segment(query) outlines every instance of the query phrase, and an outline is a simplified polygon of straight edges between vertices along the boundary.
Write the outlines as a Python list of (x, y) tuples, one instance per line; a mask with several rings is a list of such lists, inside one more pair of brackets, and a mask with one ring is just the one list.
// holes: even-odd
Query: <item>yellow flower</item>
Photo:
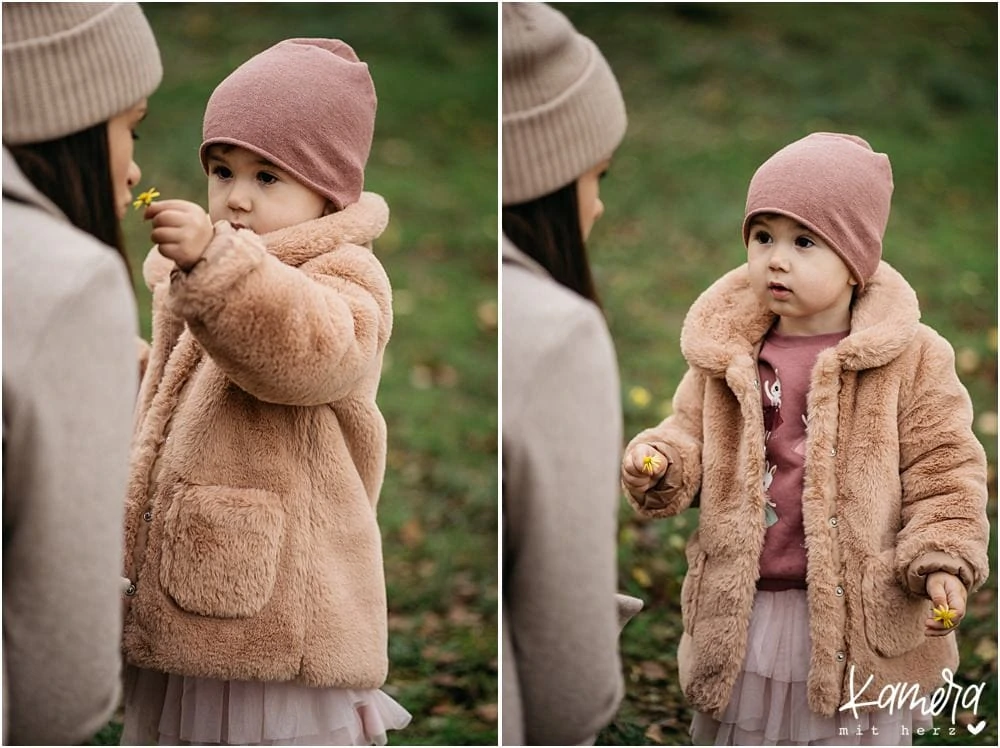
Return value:
[(946, 629), (954, 628), (957, 625), (954, 620), (957, 616), (957, 611), (951, 610), (946, 603), (944, 606), (933, 608), (933, 620), (941, 622)]
[(650, 455), (643, 458), (642, 469), (645, 473), (652, 475), (660, 466), (660, 460), (654, 456)]
[(160, 196), (160, 194), (154, 186), (148, 190), (141, 193), (133, 203), (133, 207), (137, 210), (145, 206), (149, 206), (153, 200)]
[(649, 405), (653, 397), (647, 388), (638, 385), (630, 388), (628, 395), (631, 402), (638, 407), (644, 409)]

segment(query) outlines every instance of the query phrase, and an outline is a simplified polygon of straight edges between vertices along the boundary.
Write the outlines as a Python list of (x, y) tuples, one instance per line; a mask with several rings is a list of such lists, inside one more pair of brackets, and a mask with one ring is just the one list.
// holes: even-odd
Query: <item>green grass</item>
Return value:
[[(756, 167), (779, 148), (814, 130), (854, 132), (891, 157), (895, 186), (893, 208), (884, 244), (884, 257), (907, 277), (921, 300), (923, 320), (949, 339), (958, 353), (960, 374), (975, 401), (977, 433), (987, 450), (990, 466), (991, 560), (996, 566), (997, 86), (997, 12), (995, 4), (570, 4), (559, 7), (602, 48), (620, 81), (629, 111), (629, 131), (601, 188), (607, 212), (595, 228), (588, 248), (619, 356), (627, 438), (662, 419), (685, 366), (679, 351), (680, 326), (691, 303), (715, 278), (746, 259), (740, 232), (747, 185)], [(601, 744), (686, 744), (690, 713), (676, 682), (676, 647), (680, 632), (680, 582), (685, 571), (683, 543), (698, 519), (695, 512), (655, 523), (638, 519), (623, 503), (620, 518), (620, 585), (645, 600), (648, 608), (626, 627), (622, 640), (627, 695), (616, 721), (600, 736)], [(916, 744), (997, 744), (996, 578), (970, 599), (970, 611), (958, 634), (962, 656), (958, 676), (964, 683), (987, 683), (979, 707), (987, 727), (975, 738), (960, 724), (956, 736), (917, 736)]]
[[(496, 196), (497, 174), (497, 8), (490, 4), (150, 4), (143, 5), (159, 42), (165, 70), (163, 83), (150, 100), (150, 114), (141, 126), (136, 158), (143, 172), (141, 187), (156, 186), (165, 197), (181, 197), (205, 204), (206, 182), (197, 157), (204, 106), (215, 86), (244, 60), (287, 37), (345, 38), (369, 65), (379, 100), (374, 143), (364, 187), (384, 195), (391, 209), (390, 226), (374, 247), (394, 285), (395, 324), (378, 398), (389, 427), (388, 469), (379, 504), (390, 610), (390, 673), (386, 689), (414, 715), (410, 728), (390, 735), (390, 743), (417, 745), (496, 744), (497, 738), (497, 271)], [(126, 236), (137, 280), (144, 335), (149, 334), (149, 297), (137, 275), (150, 244), (149, 229), (135, 213), (126, 220)], [(98, 735), (97, 742), (117, 742), (117, 720)]]

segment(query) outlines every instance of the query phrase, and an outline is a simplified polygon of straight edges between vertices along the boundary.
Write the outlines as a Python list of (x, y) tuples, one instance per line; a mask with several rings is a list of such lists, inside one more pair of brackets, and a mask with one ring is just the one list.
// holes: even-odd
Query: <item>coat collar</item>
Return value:
[[(388, 223), (389, 209), (384, 199), (376, 193), (364, 192), (358, 201), (335, 213), (260, 236), (244, 230), (235, 233), (251, 240), (263, 241), (268, 252), (287, 265), (298, 266), (316, 257), (334, 250), (345, 243), (371, 248), (372, 242), (382, 234)], [(175, 264), (161, 255), (154, 246), (143, 263), (143, 274), (149, 289), (168, 278)]]
[[(721, 277), (695, 301), (687, 315), (681, 332), (681, 349), (689, 363), (722, 376), (735, 358), (750, 355), (777, 318), (759, 302), (749, 286), (748, 268), (745, 264)], [(916, 294), (903, 277), (886, 262), (882, 262), (853, 304), (850, 334), (835, 347), (835, 354), (843, 369), (860, 370), (881, 366), (895, 359), (913, 339), (919, 325), (920, 313)]]

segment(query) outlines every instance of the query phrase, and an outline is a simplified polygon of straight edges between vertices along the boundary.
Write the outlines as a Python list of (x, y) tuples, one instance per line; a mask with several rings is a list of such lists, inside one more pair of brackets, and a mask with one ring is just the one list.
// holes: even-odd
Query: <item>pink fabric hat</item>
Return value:
[(306, 186), (329, 199), (338, 211), (358, 200), (364, 187), (364, 169), (371, 149), (377, 100), (367, 65), (359, 60), (352, 48), (341, 40), (300, 38), (282, 41), (245, 62), (216, 87), (205, 109), (200, 159), (207, 174), (207, 149), (214, 144), (230, 144), (248, 149), (287, 171)]
[(820, 132), (811, 134), (781, 149), (760, 166), (750, 182), (743, 225), (744, 244), (748, 244), (750, 221), (758, 214), (771, 213), (785, 216), (798, 222), (816, 234), (841, 257), (862, 289), (879, 265), (882, 251), (882, 240), (889, 217), (893, 182), (890, 162), (886, 154), (874, 152), (864, 139), (852, 135)]

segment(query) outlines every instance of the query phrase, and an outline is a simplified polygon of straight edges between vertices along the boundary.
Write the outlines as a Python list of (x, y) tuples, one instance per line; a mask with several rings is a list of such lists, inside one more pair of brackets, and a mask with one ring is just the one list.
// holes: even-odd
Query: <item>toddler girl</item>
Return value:
[[(920, 321), (916, 295), (900, 274), (880, 259), (893, 186), (889, 159), (855, 136), (817, 132), (781, 150), (760, 167), (750, 183), (743, 230), (749, 262), (723, 276), (695, 302), (684, 324), (680, 344), (690, 366), (674, 397), (674, 414), (632, 439), (623, 458), (622, 483), (638, 512), (660, 518), (700, 504), (699, 523), (686, 548), (689, 567), (682, 589), (683, 634), (678, 655), (681, 684), (696, 713), (691, 730), (694, 744), (908, 744), (912, 730), (930, 721), (921, 709), (840, 710), (866, 682), (869, 702), (888, 684), (917, 683), (926, 695), (959, 660), (955, 639), (942, 616), (961, 622), (968, 595), (988, 577), (985, 454), (971, 430), (972, 405), (955, 372), (952, 348)], [(932, 618), (932, 606), (949, 611)]]
[(387, 675), (386, 599), (376, 507), (385, 467), (387, 432), (374, 398), (392, 322), (390, 282), (369, 245), (385, 228), (389, 212), (382, 198), (363, 191), (363, 171), (372, 140), (376, 100), (367, 67), (344, 42), (325, 39), (292, 39), (280, 43), (246, 62), (215, 90), (206, 108), (201, 160), (209, 179), (208, 214), (193, 203), (174, 199), (153, 203), (146, 211), (156, 244), (144, 264), (144, 276), (153, 293), (153, 338), (139, 395), (126, 516), (126, 598), (124, 646), (128, 662), (123, 743), (298, 744), (384, 744), (386, 730), (404, 727), (410, 715), (379, 689)]

